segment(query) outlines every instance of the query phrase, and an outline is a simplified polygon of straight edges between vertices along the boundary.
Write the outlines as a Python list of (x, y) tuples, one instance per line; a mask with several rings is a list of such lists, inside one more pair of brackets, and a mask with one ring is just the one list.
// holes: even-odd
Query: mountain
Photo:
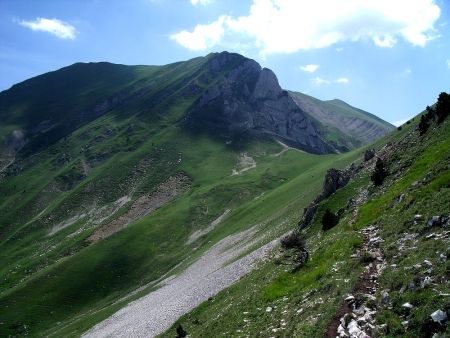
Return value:
[(77, 336), (135, 299), (160, 287), (160, 281), (178, 274), (222, 242), (242, 237), (252, 241), (242, 246), (228, 258), (235, 258), (253, 248), (265, 245), (285, 233), (321, 188), (323, 176), (330, 167), (343, 168), (361, 155), (361, 149), (341, 153), (353, 146), (342, 133), (337, 138), (337, 129), (325, 129), (325, 124), (297, 104), (290, 93), (281, 89), (274, 74), (251, 60), (239, 55), (226, 52), (162, 66), (128, 66), (105, 63), (80, 63), (24, 81), (0, 93), (0, 336)]
[(4, 121), (0, 135), (2, 139), (1, 163), (9, 163), (14, 153), (21, 149), (24, 154), (31, 154), (55, 142), (75, 130), (107, 113), (123, 118), (133, 115), (149, 122), (160, 117), (174, 122), (183, 115), (170, 117), (164, 110), (171, 100), (184, 101), (188, 110), (185, 117), (196, 131), (202, 127), (216, 135), (216, 129), (224, 137), (230, 133), (267, 134), (310, 152), (327, 153), (349, 150), (378, 138), (393, 129), (391, 125), (371, 115), (343, 103), (331, 102), (326, 103), (303, 95), (282, 90), (274, 73), (268, 69), (262, 69), (257, 62), (237, 54), (225, 52), (161, 67), (149, 66), (127, 66), (104, 63), (77, 64), (28, 80), (0, 93), (0, 118)]

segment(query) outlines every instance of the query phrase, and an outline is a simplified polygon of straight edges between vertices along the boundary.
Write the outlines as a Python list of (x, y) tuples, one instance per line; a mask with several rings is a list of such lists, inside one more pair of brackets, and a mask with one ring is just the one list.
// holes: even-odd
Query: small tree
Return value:
[(378, 158), (376, 163), (374, 172), (372, 174), (371, 179), (375, 186), (380, 186), (383, 182), (385, 178), (388, 174), (384, 161), (380, 158)]
[(328, 230), (332, 228), (338, 224), (339, 220), (338, 216), (329, 209), (327, 208), (322, 218), (322, 228), (324, 231)]
[(185, 331), (181, 325), (182, 324), (179, 324), (176, 329), (176, 338), (183, 338), (187, 336), (187, 332)]
[(429, 127), (429, 125), (428, 118), (424, 115), (422, 115), (420, 121), (419, 125), (419, 129), (420, 135), (424, 135), (427, 131)]
[(443, 92), (438, 96), (438, 101), (436, 106), (436, 110), (437, 122), (439, 123), (443, 122), (450, 112), (450, 94)]

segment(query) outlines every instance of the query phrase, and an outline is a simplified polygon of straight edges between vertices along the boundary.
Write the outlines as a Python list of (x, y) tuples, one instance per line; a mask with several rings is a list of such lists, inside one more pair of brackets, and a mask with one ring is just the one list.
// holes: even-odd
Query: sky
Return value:
[(434, 102), (441, 91), (450, 92), (450, 0), (127, 0), (0, 0), (0, 91), (31, 77), (78, 62), (108, 61), (112, 63), (161, 65), (225, 50), (239, 53), (274, 71), (284, 89), (299, 91), (323, 100), (338, 98), (398, 125), (412, 117)]

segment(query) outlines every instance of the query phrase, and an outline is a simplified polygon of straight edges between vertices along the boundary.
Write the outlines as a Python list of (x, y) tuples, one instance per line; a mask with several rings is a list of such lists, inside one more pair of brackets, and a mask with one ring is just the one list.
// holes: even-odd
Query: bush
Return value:
[(427, 131), (429, 127), (429, 124), (428, 119), (426, 115), (422, 115), (420, 121), (419, 125), (419, 129), (420, 135), (424, 135)]
[(337, 215), (330, 211), (330, 209), (326, 209), (326, 210), (322, 218), (322, 229), (325, 231), (330, 229), (337, 225), (339, 221), (339, 219)]
[(447, 92), (443, 92), (438, 96), (438, 101), (436, 107), (435, 113), (437, 117), (437, 122), (439, 123), (443, 122), (450, 112), (450, 94), (446, 93)]
[(399, 131), (403, 130), (402, 129), (402, 126), (398, 126), (397, 129)]
[(176, 338), (183, 338), (187, 336), (187, 332), (185, 331), (181, 325), (182, 324), (179, 324), (176, 329)]
[(298, 264), (296, 269), (301, 267), (302, 265), (306, 263), (309, 257), (309, 254), (305, 247), (305, 243), (304, 239), (298, 231), (294, 231), (283, 237), (280, 241), (281, 244), (284, 249), (295, 249), (297, 252), (297, 256), (295, 260)]
[(293, 231), (282, 238), (280, 241), (282, 247), (287, 250), (290, 249), (297, 248), (297, 249), (305, 247), (305, 243), (303, 238), (298, 231)]
[(374, 172), (372, 173), (371, 180), (375, 186), (380, 186), (384, 181), (384, 180), (388, 174), (384, 161), (380, 158), (378, 158), (376, 163)]

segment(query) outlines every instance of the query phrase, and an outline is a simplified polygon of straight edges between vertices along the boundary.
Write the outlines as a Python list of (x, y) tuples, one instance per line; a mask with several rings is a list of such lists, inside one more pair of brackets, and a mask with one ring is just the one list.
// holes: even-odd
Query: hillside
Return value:
[[(314, 204), (310, 204), (297, 226), (291, 223), (296, 235), (305, 240), (298, 245), (309, 252), (309, 260), (301, 264), (294, 241), (293, 249), (276, 249), (249, 274), (231, 287), (224, 290), (181, 318), (163, 337), (171, 337), (180, 326), (192, 337), (230, 336), (287, 337), (358, 337), (362, 336), (381, 337), (446, 337), (450, 334), (448, 322), (450, 311), (448, 280), (449, 273), (450, 171), (450, 120), (423, 113), (407, 123), (399, 130), (388, 135), (365, 149), (375, 149), (362, 156), (344, 171), (328, 171), (321, 196), (312, 218), (304, 217)], [(380, 185), (375, 186), (371, 178), (380, 158), (387, 174)], [(324, 229), (323, 220), (327, 209), (339, 217), (337, 224)], [(450, 101), (447, 93), (446, 116), (450, 113)]]
[[(0, 93), (0, 164), (0, 297), (0, 336), (77, 336), (130, 302), (157, 288), (160, 280), (178, 274), (222, 241), (250, 229), (255, 232), (251, 243), (233, 254), (235, 258), (263, 245), (287, 231), (289, 225), (320, 189), (323, 175), (330, 166), (344, 167), (358, 156), (360, 149), (340, 155), (335, 143), (328, 143), (325, 135), (279, 86), (274, 73), (239, 55), (225, 52), (163, 66), (128, 66), (105, 63), (80, 63), (28, 80)], [(277, 139), (297, 148), (292, 150)]]
[(343, 146), (342, 150), (348, 150), (374, 141), (383, 136), (394, 128), (392, 125), (374, 115), (352, 106), (338, 99), (326, 101), (322, 101), (302, 93), (296, 92), (289, 92), (296, 104), (312, 118), (316, 120), (320, 129), (324, 130), (330, 143), (338, 139)]

